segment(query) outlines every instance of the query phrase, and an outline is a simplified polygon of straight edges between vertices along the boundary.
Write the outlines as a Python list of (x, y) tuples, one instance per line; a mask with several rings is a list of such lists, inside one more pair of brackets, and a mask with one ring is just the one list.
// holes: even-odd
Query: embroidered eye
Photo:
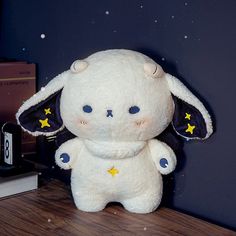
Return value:
[(141, 109), (137, 106), (133, 106), (129, 108), (129, 113), (131, 114), (135, 114), (139, 112), (140, 110)]
[(88, 105), (84, 105), (86, 106), (83, 106), (83, 111), (87, 113), (91, 113), (92, 111), (92, 107)]

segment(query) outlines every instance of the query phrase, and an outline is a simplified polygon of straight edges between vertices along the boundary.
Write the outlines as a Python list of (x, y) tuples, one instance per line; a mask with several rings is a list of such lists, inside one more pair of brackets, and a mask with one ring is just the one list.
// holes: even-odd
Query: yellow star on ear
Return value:
[(50, 124), (48, 122), (48, 118), (47, 118), (43, 120), (39, 120), (39, 121), (41, 124), (41, 128), (48, 127), (50, 127)]
[(48, 109), (44, 109), (45, 115), (52, 114), (50, 108), (46, 108)]
[(112, 168), (107, 171), (107, 172), (113, 176), (113, 177), (120, 172), (115, 168), (114, 169), (114, 165)]
[(187, 113), (184, 114), (186, 115), (185, 118), (186, 119), (190, 120), (191, 118), (191, 114)]
[(194, 125), (191, 126), (188, 122), (187, 126), (188, 124), (188, 128), (184, 131), (187, 133), (188, 132), (192, 134), (193, 134), (193, 129), (194, 131), (195, 127)]

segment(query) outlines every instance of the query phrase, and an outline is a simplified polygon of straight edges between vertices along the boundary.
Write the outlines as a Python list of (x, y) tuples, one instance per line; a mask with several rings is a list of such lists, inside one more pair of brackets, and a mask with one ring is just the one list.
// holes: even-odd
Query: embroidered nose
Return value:
[(112, 110), (107, 110), (107, 115), (105, 116), (109, 117), (113, 117)]

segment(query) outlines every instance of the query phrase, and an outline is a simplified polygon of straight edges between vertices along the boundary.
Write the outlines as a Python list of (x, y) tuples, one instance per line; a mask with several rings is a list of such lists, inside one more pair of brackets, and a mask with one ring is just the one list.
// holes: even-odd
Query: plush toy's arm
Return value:
[(176, 165), (176, 157), (174, 153), (170, 147), (166, 144), (162, 142), (155, 139), (153, 139), (148, 141), (149, 148), (151, 153), (151, 156), (157, 168), (160, 172), (162, 174), (168, 174), (174, 170)]
[(55, 154), (55, 160), (57, 165), (63, 169), (72, 169), (74, 165), (80, 151), (82, 146), (82, 142), (78, 139), (80, 138), (74, 138), (62, 144), (57, 150)]

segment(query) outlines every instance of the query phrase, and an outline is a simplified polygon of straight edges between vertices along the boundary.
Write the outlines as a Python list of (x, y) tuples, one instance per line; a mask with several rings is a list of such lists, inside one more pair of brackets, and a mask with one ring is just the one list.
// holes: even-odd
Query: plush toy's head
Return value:
[(77, 60), (71, 66), (70, 70), (64, 72), (56, 77), (44, 88), (22, 105), (17, 114), (17, 119), (21, 126), (30, 133), (34, 135), (53, 135), (65, 127), (75, 135), (85, 139), (104, 141), (129, 141), (148, 140), (158, 135), (172, 122), (174, 129), (181, 136), (192, 139), (196, 138), (205, 139), (212, 133), (211, 119), (207, 111), (199, 100), (176, 78), (166, 73), (162, 70), (161, 66), (148, 57), (138, 52), (126, 50), (108, 50), (96, 53), (83, 60)]

